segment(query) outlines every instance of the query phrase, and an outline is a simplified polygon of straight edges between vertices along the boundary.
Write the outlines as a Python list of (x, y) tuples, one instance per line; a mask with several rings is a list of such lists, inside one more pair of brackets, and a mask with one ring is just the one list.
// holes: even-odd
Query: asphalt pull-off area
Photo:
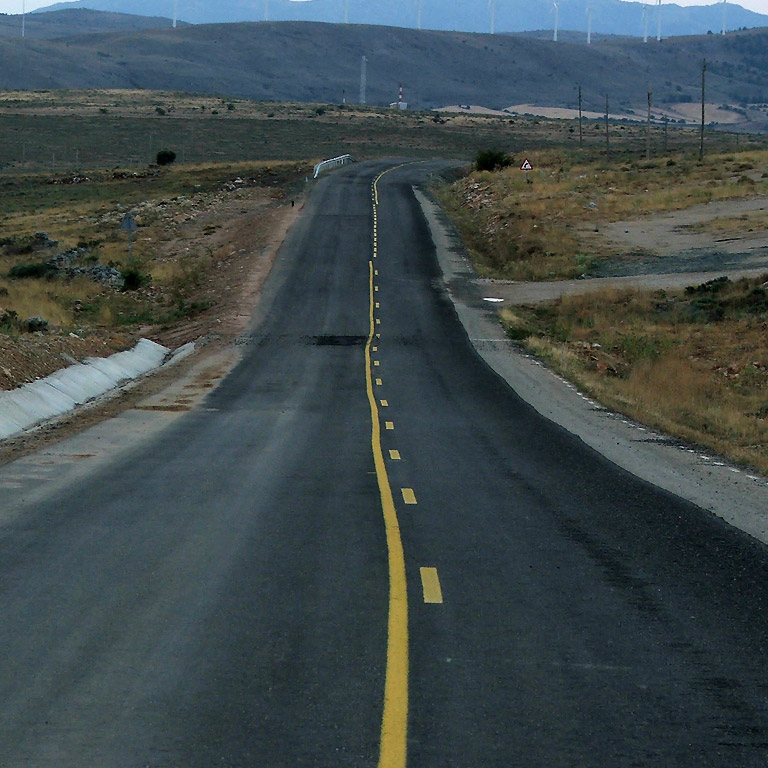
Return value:
[(163, 768), (440, 767), (527, 768), (764, 766), (768, 760), (768, 683), (763, 666), (768, 643), (768, 559), (765, 546), (705, 511), (624, 471), (528, 405), (478, 357), (441, 280), (432, 239), (412, 188), (439, 165), (366, 163), (339, 170), (318, 182), (266, 285), (241, 362), (208, 397), (105, 460), (95, 461), (98, 445), (131, 421), (115, 422), (58, 449), (0, 467), (0, 764), (5, 768)]

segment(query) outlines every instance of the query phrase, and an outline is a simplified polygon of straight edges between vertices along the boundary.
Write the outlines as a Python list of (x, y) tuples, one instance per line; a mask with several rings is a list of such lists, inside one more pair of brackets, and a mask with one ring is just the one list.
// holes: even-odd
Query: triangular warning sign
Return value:
[(531, 171), (534, 169), (533, 168), (529, 160), (526, 158), (523, 162), (520, 168), (523, 171)]

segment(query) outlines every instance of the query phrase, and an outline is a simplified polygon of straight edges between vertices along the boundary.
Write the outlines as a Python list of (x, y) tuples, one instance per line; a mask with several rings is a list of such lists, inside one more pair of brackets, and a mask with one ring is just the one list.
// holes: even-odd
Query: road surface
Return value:
[(475, 354), (440, 281), (431, 240), (411, 187), (435, 164), (358, 163), (319, 181), (269, 280), (241, 363), (203, 403), (112, 461), (90, 464), (87, 450), (78, 447), (79, 468), (68, 481), (44, 460), (0, 468), (0, 764), (5, 768), (303, 768), (308, 767), (525, 768), (765, 766), (768, 761), (768, 559), (765, 547), (707, 513), (622, 471), (522, 402)]

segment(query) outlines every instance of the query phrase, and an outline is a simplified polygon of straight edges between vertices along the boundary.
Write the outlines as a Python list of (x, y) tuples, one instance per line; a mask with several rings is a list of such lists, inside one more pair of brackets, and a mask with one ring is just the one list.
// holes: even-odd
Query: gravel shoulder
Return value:
[[(607, 240), (624, 255), (597, 264), (583, 279), (548, 282), (527, 282), (484, 279), (475, 281), (490, 298), (503, 299), (507, 304), (526, 304), (553, 301), (560, 297), (606, 290), (639, 289), (657, 290), (678, 289), (703, 283), (721, 276), (727, 276), (733, 280), (768, 275), (768, 227), (756, 227), (750, 217), (764, 213), (768, 222), (768, 198), (761, 198), (717, 202), (639, 219), (615, 222), (601, 226), (599, 233), (587, 233), (590, 238)], [(707, 232), (707, 224), (722, 222), (728, 236)]]
[[(553, 373), (507, 338), (498, 319), (496, 305), (486, 300), (520, 284), (506, 285), (477, 279), (458, 237), (444, 214), (431, 200), (417, 190), (416, 194), (424, 210), (435, 244), (447, 291), (472, 343), (480, 356), (503, 378), (518, 395), (542, 415), (580, 437), (586, 444), (629, 472), (716, 515), (764, 543), (768, 543), (768, 479), (728, 464), (718, 457), (651, 430), (604, 408), (578, 391), (573, 385)], [(602, 280), (572, 281), (581, 285), (606, 286)], [(565, 292), (562, 283), (555, 284), (560, 293)], [(685, 284), (690, 284), (692, 275), (688, 273)]]

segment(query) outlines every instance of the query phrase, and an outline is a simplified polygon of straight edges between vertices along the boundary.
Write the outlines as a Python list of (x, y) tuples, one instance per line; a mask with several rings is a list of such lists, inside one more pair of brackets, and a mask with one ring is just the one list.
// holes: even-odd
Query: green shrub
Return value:
[(142, 273), (137, 266), (132, 265), (119, 270), (123, 279), (122, 291), (133, 291), (137, 290), (151, 281), (151, 276), (147, 274)]
[(477, 171), (494, 171), (510, 167), (514, 161), (511, 156), (500, 150), (489, 149), (480, 151), (476, 154), (475, 165)]
[(176, 158), (176, 153), (170, 150), (161, 150), (157, 153), (156, 160), (156, 164), (162, 166), (172, 164)]
[(8, 277), (13, 278), (35, 278), (40, 279), (53, 277), (56, 273), (56, 268), (46, 262), (39, 262), (35, 263), (28, 263), (16, 265), (9, 270)]

